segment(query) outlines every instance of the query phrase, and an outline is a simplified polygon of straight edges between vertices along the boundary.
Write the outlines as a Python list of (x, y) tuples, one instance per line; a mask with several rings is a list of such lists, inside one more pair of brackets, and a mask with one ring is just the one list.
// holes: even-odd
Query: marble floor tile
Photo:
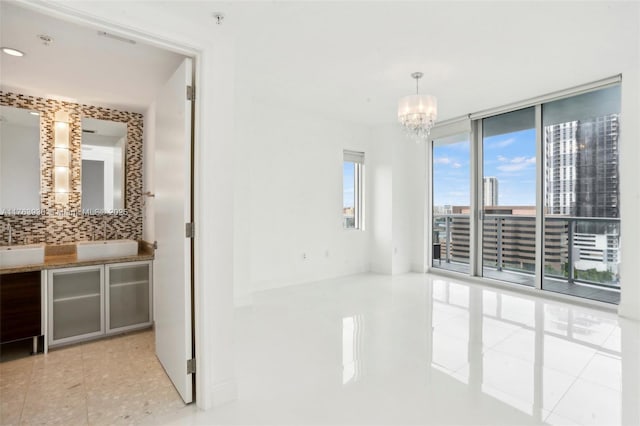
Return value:
[(162, 417), (186, 408), (156, 357), (153, 331), (142, 331), (52, 350), (47, 354), (30, 355), (0, 363), (0, 398), (2, 403), (0, 425), (125, 425), (162, 423)]

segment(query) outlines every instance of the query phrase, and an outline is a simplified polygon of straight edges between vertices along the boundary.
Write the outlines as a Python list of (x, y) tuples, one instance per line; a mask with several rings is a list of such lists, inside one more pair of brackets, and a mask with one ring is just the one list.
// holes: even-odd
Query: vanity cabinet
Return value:
[(122, 331), (151, 324), (152, 318), (151, 314), (152, 310), (151, 262), (132, 262), (130, 263), (111, 264), (105, 266), (108, 288), (106, 293), (107, 327), (107, 333)]
[(48, 270), (48, 299), (49, 303), (48, 312), (48, 340), (50, 346), (72, 342), (104, 334), (104, 269), (103, 265), (93, 266)]
[(24, 339), (42, 335), (42, 328), (41, 305), (42, 301), (41, 288), (41, 272), (37, 271), (0, 275), (0, 343)]
[(151, 261), (143, 261), (51, 270), (48, 273), (48, 299), (49, 303), (48, 322), (48, 337), (49, 347), (145, 327), (152, 324), (152, 288)]

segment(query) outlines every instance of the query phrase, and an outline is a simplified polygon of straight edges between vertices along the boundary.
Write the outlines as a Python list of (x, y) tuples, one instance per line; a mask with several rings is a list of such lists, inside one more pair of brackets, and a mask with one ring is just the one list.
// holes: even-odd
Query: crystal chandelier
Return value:
[(420, 95), (418, 89), (419, 79), (423, 77), (423, 72), (414, 72), (410, 76), (416, 80), (416, 94), (403, 97), (398, 101), (398, 119), (405, 133), (414, 139), (418, 142), (426, 140), (437, 118), (437, 100), (435, 96), (429, 95)]

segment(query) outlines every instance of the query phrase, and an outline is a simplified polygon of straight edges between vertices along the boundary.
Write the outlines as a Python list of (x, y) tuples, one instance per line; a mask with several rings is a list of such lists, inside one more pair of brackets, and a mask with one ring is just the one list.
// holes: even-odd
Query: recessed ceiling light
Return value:
[(24, 56), (24, 54), (23, 52), (13, 48), (7, 47), (2, 47), (1, 49), (3, 53), (13, 56), (20, 57)]

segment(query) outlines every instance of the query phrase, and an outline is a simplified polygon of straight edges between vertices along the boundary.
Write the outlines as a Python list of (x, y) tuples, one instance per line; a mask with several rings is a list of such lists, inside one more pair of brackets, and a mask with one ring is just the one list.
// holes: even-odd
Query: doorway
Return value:
[[(137, 221), (131, 236), (152, 245), (157, 240), (156, 268), (160, 263), (161, 269), (153, 272), (154, 319), (162, 324), (154, 330), (154, 348), (158, 350), (158, 356), (186, 404), (193, 401), (193, 372), (187, 372), (187, 363), (194, 358), (193, 319), (193, 251), (192, 238), (185, 234), (185, 225), (192, 222), (193, 194), (191, 190), (193, 175), (192, 163), (194, 106), (193, 99), (186, 99), (187, 86), (193, 87), (194, 70), (192, 58), (152, 46), (119, 33), (74, 24), (12, 4), (2, 4), (3, 40), (13, 43), (23, 43), (30, 60), (50, 61), (53, 54), (60, 69), (56, 73), (42, 74), (36, 79), (37, 70), (24, 68), (24, 63), (3, 64), (2, 84), (28, 96), (54, 96), (67, 102), (134, 112), (144, 116), (144, 148), (126, 154), (135, 160), (134, 167), (128, 167), (126, 180), (140, 180), (140, 190), (135, 195), (137, 204), (124, 205), (124, 210), (130, 207)], [(162, 270), (166, 263), (172, 271), (181, 271), (182, 279), (178, 282), (183, 294), (180, 313), (176, 310), (175, 298), (165, 296), (166, 291), (175, 289), (175, 279), (168, 287), (164, 282), (171, 276)], [(167, 112), (163, 106), (172, 103), (166, 98), (173, 95), (182, 105), (181, 122), (172, 128), (166, 118)], [(169, 168), (162, 166), (162, 177), (174, 177), (168, 186), (164, 180), (154, 180), (154, 158), (162, 161), (168, 152), (174, 165)], [(175, 74), (182, 74), (181, 90), (164, 90)], [(173, 349), (183, 347), (184, 357), (178, 361), (164, 354), (167, 347)], [(155, 144), (168, 134), (179, 150), (178, 154), (167, 149), (167, 144)], [(177, 205), (183, 215), (165, 220), (163, 213)], [(115, 237), (121, 230), (106, 218), (109, 235)], [(162, 233), (169, 230), (181, 237), (178, 244)], [(92, 228), (72, 240), (91, 239)], [(184, 184), (180, 189), (175, 188), (175, 175), (179, 173)], [(44, 44), (34, 36), (47, 33), (50, 40)], [(107, 339), (111, 345), (128, 340), (115, 337)], [(167, 333), (175, 331), (175, 323), (181, 328), (180, 338)], [(101, 46), (86, 53), (87, 42)], [(160, 219), (143, 221), (142, 216), (152, 219), (157, 211)], [(172, 304), (157, 303), (158, 299), (173, 300)], [(159, 146), (166, 150), (160, 156), (156, 155)], [(107, 196), (103, 193), (97, 195), (98, 202)], [(106, 176), (103, 170), (95, 176)], [(92, 66), (101, 66), (98, 73)], [(155, 101), (163, 95), (163, 102)], [(174, 117), (175, 110), (167, 115)], [(174, 137), (182, 131), (182, 137)]]

